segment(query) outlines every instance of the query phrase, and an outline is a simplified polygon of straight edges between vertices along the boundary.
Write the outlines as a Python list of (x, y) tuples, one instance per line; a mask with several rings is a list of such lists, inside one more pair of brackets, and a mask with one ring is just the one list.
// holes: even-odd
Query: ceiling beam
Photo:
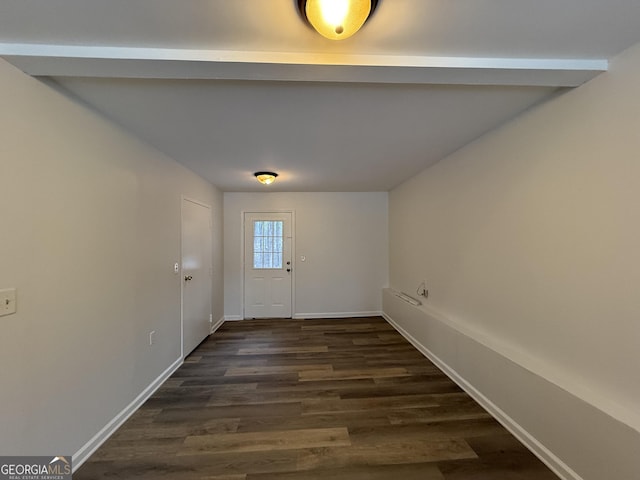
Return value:
[(37, 76), (125, 78), (249, 80), (401, 84), (533, 86), (554, 87), (576, 87), (608, 69), (608, 61), (604, 59), (547, 59), (513, 58), (438, 57), (395, 55), (370, 55), (209, 50), (22, 44), (0, 43), (0, 56), (29, 75)]

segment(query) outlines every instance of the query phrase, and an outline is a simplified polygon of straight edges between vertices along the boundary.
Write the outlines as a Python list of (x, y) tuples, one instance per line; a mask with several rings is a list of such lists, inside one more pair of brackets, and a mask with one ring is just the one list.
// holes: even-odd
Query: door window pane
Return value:
[(254, 220), (253, 225), (253, 269), (281, 269), (283, 262), (283, 221), (274, 221)]

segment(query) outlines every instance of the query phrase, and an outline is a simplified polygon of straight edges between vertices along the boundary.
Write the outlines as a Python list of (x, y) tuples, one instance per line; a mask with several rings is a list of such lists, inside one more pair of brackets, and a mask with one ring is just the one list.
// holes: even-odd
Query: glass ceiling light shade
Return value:
[(261, 171), (259, 172), (255, 172), (254, 175), (259, 182), (265, 185), (268, 185), (273, 183), (278, 175), (278, 174), (274, 172)]
[(311, 25), (316, 31), (326, 38), (334, 40), (340, 40), (348, 38), (354, 34), (362, 27), (376, 7), (378, 2), (377, 0), (298, 0), (298, 4), (301, 14)]

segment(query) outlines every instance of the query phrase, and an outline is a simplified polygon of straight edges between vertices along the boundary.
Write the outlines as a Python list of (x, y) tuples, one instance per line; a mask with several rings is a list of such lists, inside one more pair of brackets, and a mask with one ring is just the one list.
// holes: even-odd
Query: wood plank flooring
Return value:
[(226, 323), (192, 353), (183, 366), (77, 471), (73, 480), (108, 479), (237, 480), (392, 480), (558, 480), (554, 474), (390, 326), (383, 318), (314, 319), (310, 320), (256, 320)]

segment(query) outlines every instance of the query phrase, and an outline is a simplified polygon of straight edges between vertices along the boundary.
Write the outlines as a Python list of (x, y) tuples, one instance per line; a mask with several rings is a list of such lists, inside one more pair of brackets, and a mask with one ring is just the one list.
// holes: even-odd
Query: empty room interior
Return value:
[(499, 1), (493, 0), (181, 0), (2, 0), (0, 12), (0, 456), (71, 456), (75, 477), (234, 480), (385, 479), (490, 479), (637, 480), (640, 474), (640, 3), (636, 0)]

